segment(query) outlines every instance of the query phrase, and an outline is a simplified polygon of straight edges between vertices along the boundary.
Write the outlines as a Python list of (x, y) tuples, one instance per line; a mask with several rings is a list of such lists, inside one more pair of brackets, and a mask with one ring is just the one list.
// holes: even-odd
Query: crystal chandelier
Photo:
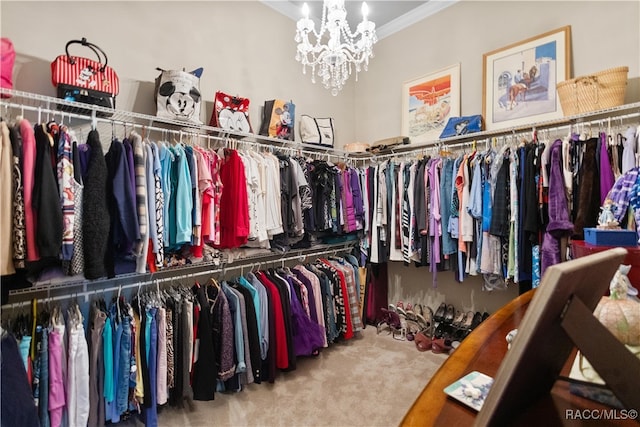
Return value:
[[(344, 4), (344, 0), (324, 0), (320, 31), (316, 33), (314, 21), (309, 18), (309, 6), (304, 2), (303, 9), (303, 17), (297, 23), (297, 29), (295, 39), (297, 46), (296, 60), (303, 64), (303, 73), (306, 74), (306, 67), (310, 65), (312, 72), (312, 82), (315, 83), (316, 69), (318, 67), (317, 76), (321, 78), (324, 87), (331, 90), (332, 95), (336, 96), (343, 87), (351, 74), (353, 66), (357, 75), (363, 69), (368, 70), (369, 58), (373, 57), (373, 46), (377, 41), (375, 30), (375, 23), (367, 20), (368, 10), (367, 4), (363, 1), (362, 6), (363, 20), (358, 24), (356, 31), (352, 33), (346, 18), (347, 14)], [(325, 35), (329, 36), (326, 44), (322, 44)], [(315, 39), (315, 43), (311, 43), (309, 39), (311, 34)]]

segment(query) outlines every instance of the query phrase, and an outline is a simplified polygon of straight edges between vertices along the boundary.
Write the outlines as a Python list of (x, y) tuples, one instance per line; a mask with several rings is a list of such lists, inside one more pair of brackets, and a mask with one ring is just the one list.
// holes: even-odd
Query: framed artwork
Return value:
[(432, 141), (436, 141), (450, 117), (456, 117), (460, 115), (460, 64), (455, 64), (439, 71), (408, 81), (403, 84), (402, 101), (402, 135), (410, 137), (410, 143), (422, 143)]
[(570, 26), (566, 26), (493, 51), (483, 55), (483, 114), (486, 130), (507, 128), (535, 122), (555, 119), (563, 116), (555, 84), (570, 78)]

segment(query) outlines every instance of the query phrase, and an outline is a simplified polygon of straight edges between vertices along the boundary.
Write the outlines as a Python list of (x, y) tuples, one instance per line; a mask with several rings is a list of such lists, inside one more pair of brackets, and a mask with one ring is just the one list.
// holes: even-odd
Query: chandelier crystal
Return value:
[[(369, 59), (373, 57), (373, 46), (377, 41), (375, 29), (375, 23), (367, 20), (368, 8), (366, 2), (362, 3), (363, 20), (357, 25), (356, 31), (352, 32), (346, 19), (347, 14), (343, 0), (324, 0), (320, 30), (316, 33), (314, 21), (309, 18), (309, 7), (305, 2), (302, 8), (304, 17), (297, 22), (297, 29), (295, 39), (297, 46), (296, 60), (302, 63), (305, 75), (307, 66), (311, 67), (313, 84), (316, 80), (316, 75), (321, 78), (324, 87), (331, 90), (332, 95), (336, 96), (346, 83), (354, 67), (356, 75), (363, 69), (367, 71)], [(310, 43), (310, 36), (315, 37), (315, 43)], [(322, 43), (326, 39), (326, 44)]]

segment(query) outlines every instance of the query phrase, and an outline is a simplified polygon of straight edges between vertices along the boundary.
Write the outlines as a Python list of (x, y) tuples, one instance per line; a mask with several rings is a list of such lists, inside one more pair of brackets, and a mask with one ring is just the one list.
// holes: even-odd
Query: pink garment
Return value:
[[(0, 40), (0, 87), (8, 89), (13, 89), (13, 72), (16, 54), (14, 46), (12, 42), (9, 38), (2, 37)], [(2, 95), (3, 98), (9, 97), (9, 95)]]
[(23, 165), (22, 170), (23, 176), (25, 215), (25, 223), (27, 250), (27, 261), (35, 261), (39, 260), (39, 255), (36, 243), (36, 221), (32, 206), (32, 196), (34, 184), (34, 177), (36, 150), (36, 146), (35, 135), (33, 127), (28, 120), (24, 119), (20, 121), (20, 132), (22, 140), (23, 158)]
[(60, 427), (64, 408), (66, 402), (64, 384), (64, 377), (62, 363), (62, 333), (63, 329), (54, 328), (50, 333), (48, 337), (49, 363), (49, 411), (51, 427)]
[(456, 174), (455, 179), (455, 186), (457, 193), (459, 202), (459, 206), (458, 235), (459, 235), (458, 242), (458, 252), (466, 252), (466, 246), (465, 242), (462, 237), (462, 221), (463, 223), (462, 215), (463, 211), (462, 210), (463, 205), (462, 202), (463, 198), (464, 176), (464, 169), (466, 166), (468, 155), (464, 155), (463, 159), (460, 163), (459, 168)]
[(426, 166), (424, 168), (423, 174), (421, 182), (423, 189), (423, 198), (425, 206), (424, 212), (422, 213), (424, 216), (424, 229), (419, 230), (421, 236), (429, 235), (429, 230), (431, 226), (430, 219), (430, 197), (431, 199), (430, 192), (431, 190), (429, 186), (429, 165), (431, 161), (428, 161)]

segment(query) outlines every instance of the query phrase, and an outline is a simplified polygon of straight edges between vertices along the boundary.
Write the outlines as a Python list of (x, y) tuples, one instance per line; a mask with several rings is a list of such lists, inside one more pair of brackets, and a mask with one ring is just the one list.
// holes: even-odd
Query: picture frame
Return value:
[(449, 118), (460, 116), (460, 64), (458, 63), (434, 72), (404, 82), (402, 90), (402, 135), (409, 137), (411, 143), (420, 143), (437, 142), (438, 138)]
[(617, 247), (550, 266), (543, 275), (541, 284), (536, 290), (527, 309), (518, 326), (518, 331), (509, 349), (501, 362), (492, 384), (475, 421), (475, 426), (518, 425), (518, 416), (531, 409), (530, 405), (542, 397), (549, 395), (574, 347), (578, 348), (593, 365), (611, 391), (616, 395), (626, 408), (637, 408), (640, 403), (640, 398), (633, 385), (640, 372), (640, 361), (592, 313), (605, 293), (615, 273), (623, 262), (628, 253), (625, 248)]
[(483, 54), (483, 114), (486, 130), (504, 129), (564, 117), (556, 89), (556, 84), (570, 78), (570, 60), (571, 26), (564, 26), (487, 53)]

